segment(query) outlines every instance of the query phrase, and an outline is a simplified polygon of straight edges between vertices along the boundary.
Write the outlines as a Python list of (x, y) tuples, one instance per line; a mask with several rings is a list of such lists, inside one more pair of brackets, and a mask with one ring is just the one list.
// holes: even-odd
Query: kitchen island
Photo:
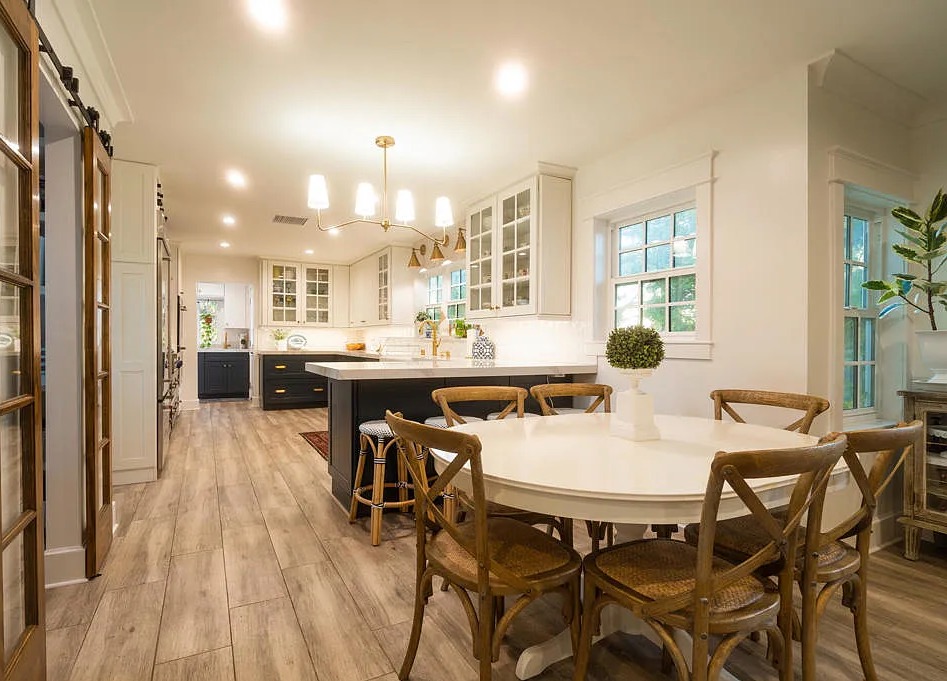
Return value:
[[(326, 378), (328, 384), (329, 426), (329, 470), (332, 480), (332, 493), (345, 508), (349, 506), (359, 451), (358, 425), (366, 421), (384, 418), (385, 410), (399, 411), (407, 418), (418, 421), (442, 413), (429, 396), (434, 389), (450, 386), (481, 385), (519, 386), (527, 389), (534, 385), (552, 382), (571, 382), (576, 379), (590, 380), (598, 370), (595, 362), (527, 362), (463, 360), (422, 360), (409, 361), (345, 362), (306, 362), (306, 372)], [(482, 417), (503, 407), (497, 402), (472, 403), (463, 413)], [(526, 410), (539, 414), (539, 406), (529, 397)], [(395, 467), (389, 465), (387, 473), (391, 480), (395, 479)]]

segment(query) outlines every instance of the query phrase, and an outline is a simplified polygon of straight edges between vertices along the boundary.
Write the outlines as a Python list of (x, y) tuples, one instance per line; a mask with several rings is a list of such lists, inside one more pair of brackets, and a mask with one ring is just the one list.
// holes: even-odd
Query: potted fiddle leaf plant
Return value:
[(878, 314), (880, 319), (899, 307), (906, 306), (927, 319), (931, 330), (916, 330), (922, 363), (935, 374), (928, 382), (947, 383), (947, 331), (937, 329), (936, 309), (947, 309), (947, 284), (941, 271), (947, 258), (947, 198), (941, 188), (924, 214), (920, 215), (904, 205), (892, 210), (892, 215), (904, 227), (896, 232), (906, 241), (892, 245), (893, 252), (912, 264), (908, 272), (894, 273), (891, 280), (870, 280), (861, 285), (866, 289), (881, 292), (877, 303), (883, 307)]

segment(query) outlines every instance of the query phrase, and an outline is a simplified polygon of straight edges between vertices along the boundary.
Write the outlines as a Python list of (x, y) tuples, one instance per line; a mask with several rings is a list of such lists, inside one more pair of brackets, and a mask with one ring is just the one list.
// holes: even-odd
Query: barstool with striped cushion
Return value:
[[(360, 442), (360, 451), (355, 477), (349, 516), (349, 521), (353, 523), (356, 519), (358, 503), (370, 506), (371, 542), (373, 546), (379, 546), (382, 522), (382, 514), (385, 508), (405, 509), (414, 503), (413, 494), (409, 494), (413, 487), (409, 480), (404, 460), (397, 456), (396, 439), (393, 432), (384, 420), (375, 420), (359, 424)], [(385, 483), (386, 462), (389, 452), (396, 457), (398, 472), (398, 482)], [(365, 463), (370, 451), (373, 459), (373, 476), (371, 484), (362, 485)], [(385, 489), (398, 489), (398, 501), (385, 501)]]
[[(446, 416), (440, 415), (442, 416), (435, 416), (429, 417), (424, 420), (424, 424), (427, 425), (444, 429), (449, 427)], [(483, 421), (483, 419), (475, 416), (462, 416), (463, 422), (476, 422)]]

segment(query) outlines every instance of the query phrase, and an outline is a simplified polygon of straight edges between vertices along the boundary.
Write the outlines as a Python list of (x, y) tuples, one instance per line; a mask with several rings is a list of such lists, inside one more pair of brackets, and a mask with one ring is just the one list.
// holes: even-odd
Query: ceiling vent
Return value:
[(308, 220), (308, 217), (289, 216), (276, 214), (273, 219), (273, 223), (278, 224), (288, 224), (300, 226), (305, 225)]

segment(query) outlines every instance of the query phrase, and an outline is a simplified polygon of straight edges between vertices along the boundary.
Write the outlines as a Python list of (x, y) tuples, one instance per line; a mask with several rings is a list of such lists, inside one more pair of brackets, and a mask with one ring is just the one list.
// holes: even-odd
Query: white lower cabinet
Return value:
[(501, 191), (470, 207), (467, 212), (468, 240), (468, 319), (529, 315), (567, 317), (571, 315), (572, 180), (570, 172), (562, 172), (563, 177), (542, 172)]

